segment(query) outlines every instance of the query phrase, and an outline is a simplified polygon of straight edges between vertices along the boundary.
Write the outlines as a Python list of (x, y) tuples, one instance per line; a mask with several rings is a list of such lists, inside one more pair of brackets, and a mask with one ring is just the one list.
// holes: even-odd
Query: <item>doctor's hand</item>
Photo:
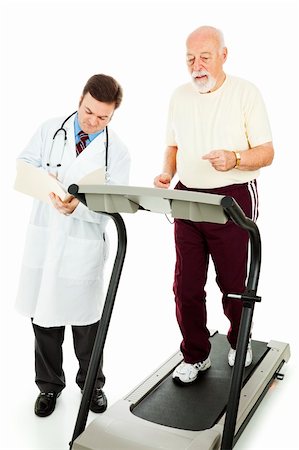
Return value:
[(71, 196), (67, 197), (63, 202), (59, 196), (52, 192), (49, 195), (53, 205), (61, 214), (68, 215), (72, 214), (74, 210), (75, 210), (79, 203), (79, 200), (73, 196), (69, 195)]
[(236, 157), (234, 152), (233, 151), (223, 150), (214, 150), (202, 156), (203, 161), (204, 160), (208, 160), (211, 164), (214, 169), (218, 171), (227, 171), (233, 169), (236, 165)]
[(171, 180), (171, 176), (167, 173), (166, 172), (159, 175), (154, 178), (154, 186), (160, 188), (169, 188)]

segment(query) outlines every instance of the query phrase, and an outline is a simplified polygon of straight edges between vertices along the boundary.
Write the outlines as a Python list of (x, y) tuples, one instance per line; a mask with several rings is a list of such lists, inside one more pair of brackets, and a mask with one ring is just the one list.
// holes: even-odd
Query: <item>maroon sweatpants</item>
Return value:
[[(187, 220), (175, 219), (175, 228), (176, 262), (174, 284), (174, 290), (176, 305), (176, 315), (183, 338), (181, 349), (185, 362), (193, 364), (204, 360), (209, 356), (211, 346), (207, 326), (206, 295), (205, 288), (210, 255), (215, 267), (217, 283), (223, 295), (222, 299), (224, 312), (230, 322), (230, 326), (227, 337), (232, 348), (236, 348), (237, 339), (242, 309), (242, 304), (241, 300), (227, 298), (228, 293), (244, 293), (247, 274), (248, 239), (248, 233), (229, 220), (225, 225), (205, 222), (194, 222)], [(257, 195), (256, 182), (252, 181), (248, 183), (232, 185), (221, 188), (211, 189), (189, 189), (179, 182), (174, 189), (197, 191), (225, 195), (233, 197), (243, 210), (246, 216), (255, 220), (257, 216), (258, 199)]]

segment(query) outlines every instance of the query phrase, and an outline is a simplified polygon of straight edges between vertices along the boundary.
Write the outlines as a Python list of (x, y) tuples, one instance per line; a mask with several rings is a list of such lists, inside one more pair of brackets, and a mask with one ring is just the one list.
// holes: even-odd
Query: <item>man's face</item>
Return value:
[(115, 107), (114, 103), (110, 104), (101, 102), (95, 99), (88, 93), (83, 97), (81, 97), (78, 110), (78, 116), (79, 124), (81, 128), (84, 132), (88, 134), (92, 134), (100, 131), (104, 129), (111, 119), (114, 112)]
[(227, 48), (219, 49), (219, 42), (211, 36), (206, 36), (198, 34), (190, 37), (187, 42), (187, 53), (186, 58), (188, 69), (196, 86), (201, 93), (206, 93), (215, 90), (219, 87), (219, 82), (223, 75), (223, 65), (226, 59), (227, 53)]

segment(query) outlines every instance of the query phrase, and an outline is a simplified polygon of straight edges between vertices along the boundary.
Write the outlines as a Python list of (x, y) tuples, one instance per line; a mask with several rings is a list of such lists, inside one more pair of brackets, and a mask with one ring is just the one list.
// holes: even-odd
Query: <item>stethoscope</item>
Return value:
[[(46, 163), (47, 167), (55, 168), (59, 168), (62, 166), (61, 162), (57, 164), (54, 164), (54, 165), (50, 163), (53, 150), (55, 142), (55, 140), (60, 132), (62, 132), (64, 136), (64, 138), (61, 155), (60, 160), (62, 161), (64, 155), (66, 140), (67, 142), (67, 132), (65, 128), (64, 127), (65, 123), (75, 114), (78, 112), (76, 111), (75, 111), (64, 120), (61, 125), (55, 132), (52, 139), (52, 143), (50, 151), (48, 157), (48, 162)], [(107, 173), (108, 165), (108, 149), (109, 143), (108, 128), (106, 125), (105, 130), (106, 135), (105, 150), (105, 176), (107, 181), (108, 175), (108, 171)]]

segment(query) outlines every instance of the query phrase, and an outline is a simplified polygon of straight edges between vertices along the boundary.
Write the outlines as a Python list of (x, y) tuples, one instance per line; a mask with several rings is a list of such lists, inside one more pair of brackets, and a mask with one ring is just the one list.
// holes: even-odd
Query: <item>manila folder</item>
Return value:
[(53, 192), (59, 196), (63, 201), (69, 195), (66, 190), (60, 182), (54, 177), (48, 174), (48, 172), (40, 168), (38, 168), (22, 160), (17, 160), (17, 173), (15, 182), (14, 189), (20, 192), (24, 193), (44, 202), (51, 203), (49, 196), (50, 192)]

